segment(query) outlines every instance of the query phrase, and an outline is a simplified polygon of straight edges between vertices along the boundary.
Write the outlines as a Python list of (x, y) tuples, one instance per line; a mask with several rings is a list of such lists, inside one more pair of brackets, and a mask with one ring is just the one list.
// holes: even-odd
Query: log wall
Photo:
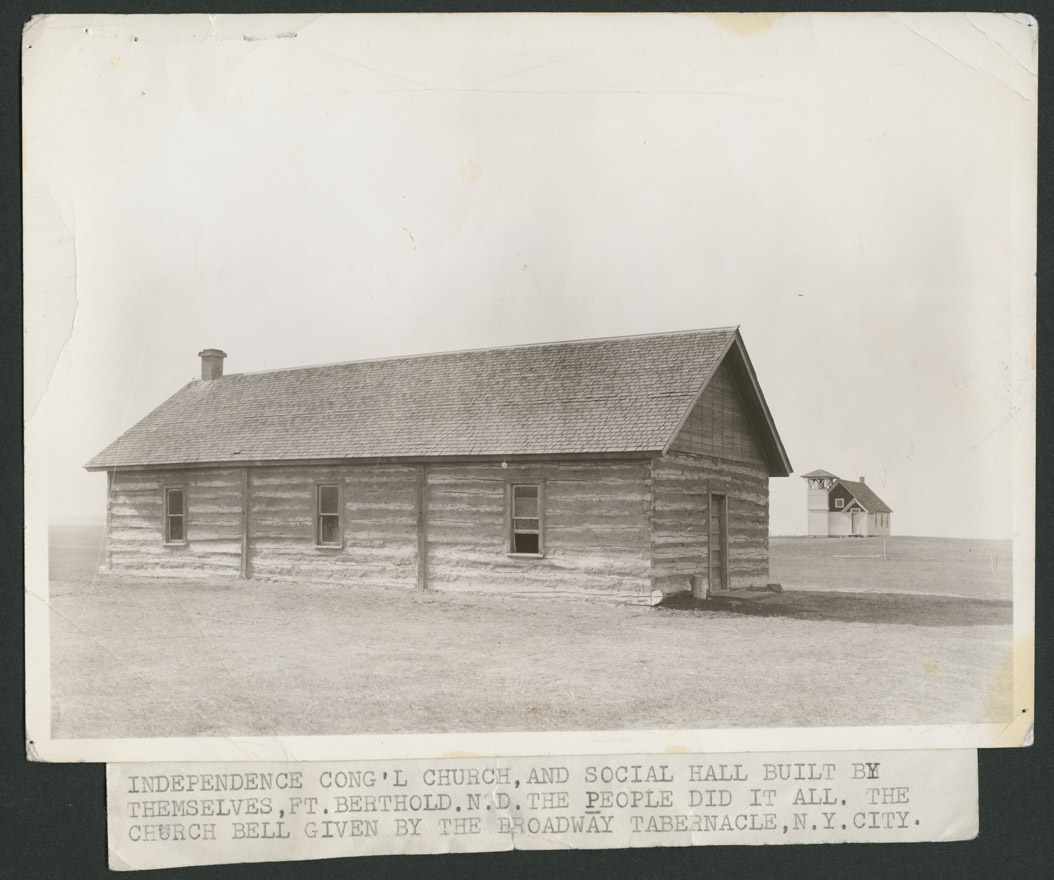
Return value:
[[(646, 460), (534, 465), (489, 463), (428, 466), (426, 483), (428, 587), (435, 589), (485, 591), (512, 595), (589, 596), (623, 600), (645, 597), (650, 590), (649, 551), (650, 466)], [(520, 482), (542, 485), (544, 557), (509, 556), (509, 487)]]
[[(204, 468), (181, 471), (115, 472), (109, 482), (107, 557), (111, 571), (169, 575), (239, 575), (241, 560), (243, 485), (241, 468)], [(184, 487), (186, 543), (165, 545), (163, 527), (164, 488)]]
[[(587, 596), (640, 601), (656, 589), (666, 593), (689, 589), (689, 575), (707, 576), (707, 493), (724, 492), (727, 498), (729, 584), (732, 588), (763, 584), (768, 578), (768, 475), (766, 466), (673, 452), (658, 459), (535, 464), (495, 463), (406, 465), (278, 466), (224, 468), (114, 474), (108, 507), (109, 531), (107, 554), (112, 570), (153, 574), (256, 576), (266, 578), (492, 592), (512, 595)], [(542, 493), (543, 553), (540, 557), (510, 555), (510, 494), (516, 483), (539, 484)], [(316, 484), (332, 482), (342, 487), (342, 547), (317, 547), (315, 541)], [(185, 489), (187, 543), (169, 546), (163, 542), (163, 488), (178, 485)], [(249, 557), (243, 569), (243, 541)]]
[[(265, 578), (316, 581), (364, 582), (377, 585), (413, 588), (417, 585), (417, 469), (412, 466), (384, 465), (344, 465), (340, 466), (282, 466), (253, 468), (250, 487), (249, 548), (250, 574)], [(333, 483), (342, 487), (343, 547), (316, 547), (315, 542), (315, 488), (318, 483)]]
[(768, 469), (763, 463), (748, 464), (709, 457), (673, 453), (655, 460), (653, 467), (652, 563), (651, 574), (653, 589), (668, 593), (690, 590), (689, 576), (695, 575), (705, 583), (708, 576), (707, 506), (710, 492), (726, 494), (727, 501), (728, 584), (731, 589), (765, 585), (768, 578)]

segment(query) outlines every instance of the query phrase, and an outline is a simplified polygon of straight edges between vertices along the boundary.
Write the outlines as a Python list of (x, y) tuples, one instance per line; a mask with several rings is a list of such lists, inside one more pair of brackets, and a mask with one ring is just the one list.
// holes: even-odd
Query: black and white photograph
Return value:
[(59, 16), (37, 18), (23, 32), (27, 728), (29, 757), (42, 760), (273, 760), (775, 749), (968, 748), (1027, 745), (1033, 718), (1037, 26), (1024, 14), (589, 15)]

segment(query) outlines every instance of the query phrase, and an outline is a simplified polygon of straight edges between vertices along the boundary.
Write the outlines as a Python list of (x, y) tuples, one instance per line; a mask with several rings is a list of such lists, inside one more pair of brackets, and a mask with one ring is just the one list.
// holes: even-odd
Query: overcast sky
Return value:
[(82, 471), (85, 461), (198, 373), (201, 347), (225, 349), (227, 373), (420, 352), (741, 324), (741, 329), (796, 475), (771, 482), (773, 534), (805, 531), (805, 472), (818, 468), (868, 482), (892, 506), (895, 534), (1010, 537), (1015, 426), (1029, 425), (1028, 372), (1035, 249), (1035, 28), (1005, 15), (748, 17), (729, 16), (406, 18), (68, 17), (39, 22), (25, 35), (26, 417), (45, 427), (47, 449), (31, 448), (47, 470), (51, 517), (103, 516), (106, 476)]

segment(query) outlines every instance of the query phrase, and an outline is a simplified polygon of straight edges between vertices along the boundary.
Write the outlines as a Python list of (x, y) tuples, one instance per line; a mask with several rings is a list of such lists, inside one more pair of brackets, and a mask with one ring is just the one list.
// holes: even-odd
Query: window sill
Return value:
[(340, 551), (343, 549), (343, 545), (325, 544), (319, 544), (315, 543), (313, 547), (317, 550), (330, 551)]
[(187, 541), (165, 541), (162, 546), (169, 547), (178, 548), (187, 546)]
[(545, 554), (541, 553), (525, 553), (509, 552), (505, 555), (512, 558), (536, 558), (538, 559), (545, 558)]

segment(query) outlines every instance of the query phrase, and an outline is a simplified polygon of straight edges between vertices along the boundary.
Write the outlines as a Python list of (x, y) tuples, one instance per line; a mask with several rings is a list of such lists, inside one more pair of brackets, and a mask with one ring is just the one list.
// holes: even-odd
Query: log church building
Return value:
[(201, 377), (186, 385), (88, 462), (87, 469), (108, 474), (106, 570), (141, 575), (242, 577), (427, 589), (595, 597), (646, 604), (686, 589), (701, 597), (716, 591), (763, 586), (768, 578), (769, 477), (787, 477), (792, 469), (737, 327), (440, 353), (224, 376), (222, 350), (201, 351)]

